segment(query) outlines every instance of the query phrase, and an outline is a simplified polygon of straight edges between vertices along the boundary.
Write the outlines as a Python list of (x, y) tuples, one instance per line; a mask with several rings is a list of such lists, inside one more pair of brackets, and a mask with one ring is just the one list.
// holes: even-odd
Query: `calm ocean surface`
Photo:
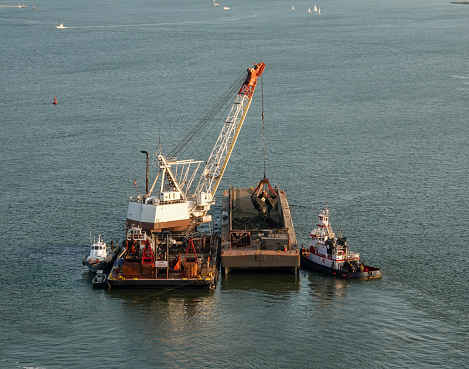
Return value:
[[(450, 4), (450, 0), (318, 0), (322, 15), (305, 13), (314, 2), (297, 1), (275, 0), (219, 0), (220, 7), (211, 6), (211, 0), (110, 0), (92, 1), (26, 0), (27, 8), (0, 8), (0, 225), (0, 368), (222, 368), (462, 368), (469, 362), (468, 246), (469, 232), (468, 190), (469, 6)], [(143, 186), (145, 172), (143, 150), (154, 152), (160, 136), (166, 153), (252, 63), (261, 60), (267, 63), (263, 78), (267, 155), (267, 177), (287, 193), (299, 242), (306, 244), (318, 211), (328, 202), (335, 231), (343, 230), (352, 249), (361, 253), (363, 260), (384, 270), (382, 281), (348, 282), (302, 270), (298, 276), (234, 274), (220, 280), (214, 291), (138, 291), (96, 290), (91, 287), (92, 276), (80, 262), (88, 249), (90, 229), (102, 231), (106, 241), (121, 239), (129, 195), (135, 195), (134, 178)], [(258, 88), (218, 194), (231, 185), (238, 187), (254, 186), (263, 176), (262, 147), (261, 92)], [(196, 158), (205, 160), (215, 141), (209, 137)], [(16, 5), (18, 1), (2, 0), (1, 5)], [(54, 27), (61, 22), (71, 28), (60, 30)], [(55, 95), (59, 106), (51, 105)]]

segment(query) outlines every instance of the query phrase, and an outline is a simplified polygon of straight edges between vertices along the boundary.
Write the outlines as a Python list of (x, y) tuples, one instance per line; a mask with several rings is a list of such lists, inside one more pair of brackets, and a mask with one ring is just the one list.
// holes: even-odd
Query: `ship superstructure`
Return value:
[(330, 211), (327, 206), (318, 214), (319, 220), (317, 227), (312, 230), (310, 234), (312, 241), (310, 249), (311, 255), (311, 260), (315, 261), (327, 267), (335, 269), (342, 269), (345, 263), (350, 263), (359, 262), (360, 257), (358, 253), (350, 251), (348, 248), (345, 237), (336, 238), (335, 234), (331, 228), (330, 217)]

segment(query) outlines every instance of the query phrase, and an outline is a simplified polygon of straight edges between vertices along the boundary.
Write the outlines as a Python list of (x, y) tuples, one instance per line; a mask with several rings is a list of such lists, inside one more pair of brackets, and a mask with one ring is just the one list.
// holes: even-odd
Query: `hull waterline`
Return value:
[(340, 278), (349, 279), (359, 279), (363, 280), (372, 279), (378, 279), (382, 277), (382, 273), (380, 269), (372, 267), (365, 265), (364, 271), (353, 272), (347, 271), (338, 270), (321, 265), (313, 262), (309, 259), (302, 253), (300, 254), (301, 268), (306, 269), (313, 270), (325, 274), (335, 276)]

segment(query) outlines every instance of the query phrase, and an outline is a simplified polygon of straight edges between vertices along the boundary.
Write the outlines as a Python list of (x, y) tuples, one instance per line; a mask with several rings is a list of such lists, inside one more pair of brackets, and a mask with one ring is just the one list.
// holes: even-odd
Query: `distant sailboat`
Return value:
[(318, 10), (318, 15), (321, 15), (321, 12), (319, 7)]
[(292, 9), (294, 12), (295, 9), (294, 5), (292, 5)]
[(309, 6), (307, 13), (312, 13), (311, 9)]
[(316, 12), (317, 12), (317, 8), (315, 4), (314, 7), (313, 11)]
[(215, 2), (217, 1), (213, 0), (213, 6), (219, 6), (219, 4)]

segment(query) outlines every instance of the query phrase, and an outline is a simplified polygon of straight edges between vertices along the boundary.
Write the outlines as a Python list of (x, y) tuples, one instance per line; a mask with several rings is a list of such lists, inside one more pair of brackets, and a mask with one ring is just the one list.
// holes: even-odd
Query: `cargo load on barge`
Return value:
[(217, 267), (219, 238), (210, 234), (199, 234), (189, 238), (185, 243), (172, 236), (169, 232), (160, 234), (154, 233), (150, 238), (140, 227), (131, 227), (124, 242), (123, 251), (115, 263), (108, 277), (108, 283), (113, 287), (137, 287), (146, 288), (169, 287), (214, 287), (217, 279), (218, 271)]
[(345, 237), (341, 234), (337, 238), (331, 227), (330, 218), (330, 212), (326, 204), (325, 209), (319, 213), (319, 221), (316, 228), (313, 229), (310, 234), (312, 241), (309, 249), (301, 248), (301, 267), (314, 270), (323, 273), (346, 279), (376, 279), (382, 277), (382, 273), (379, 268), (368, 266), (364, 262), (360, 262), (360, 257), (359, 253), (351, 251), (348, 246)]
[(287, 271), (296, 274), (300, 264), (300, 258), (297, 246), (297, 242), (290, 211), (285, 192), (277, 187), (272, 188), (268, 180), (265, 176), (258, 184), (256, 188), (231, 188), (223, 193), (221, 241), (221, 267), (225, 274), (235, 270), (258, 271)]
[[(221, 110), (224, 106), (220, 102), (225, 103), (228, 99), (226, 94), (182, 140), (169, 155), (163, 155), (160, 148), (154, 165), (158, 170), (153, 183), (149, 188), (149, 153), (142, 151), (147, 157), (146, 186), (145, 194), (130, 197), (127, 213), (126, 225), (127, 233), (123, 254), (118, 257), (107, 279), (108, 287), (154, 288), (163, 287), (214, 287), (217, 279), (219, 256), (220, 238), (212, 233), (210, 225), (212, 217), (207, 213), (215, 201), (215, 194), (224, 173), (249, 108), (257, 84), (257, 80), (262, 74), (266, 64), (261, 62), (248, 69), (235, 86), (232, 106), (208, 160), (179, 159), (178, 156), (187, 151), (187, 146), (201, 134), (201, 130), (215, 115), (215, 109)], [(206, 228), (205, 232), (200, 231), (199, 226)], [(202, 174), (197, 174), (202, 167)]]

